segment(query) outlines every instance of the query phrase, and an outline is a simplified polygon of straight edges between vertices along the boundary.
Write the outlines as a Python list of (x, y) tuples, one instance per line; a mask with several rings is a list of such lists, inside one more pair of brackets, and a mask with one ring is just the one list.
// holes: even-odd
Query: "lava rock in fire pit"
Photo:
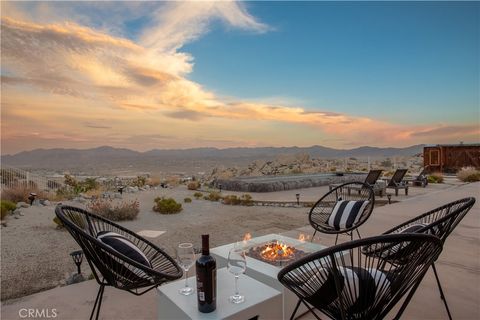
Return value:
[(276, 240), (273, 240), (264, 244), (253, 247), (248, 250), (247, 255), (253, 258), (270, 264), (276, 266), (284, 266), (307, 255), (308, 253), (289, 245), (280, 242)]

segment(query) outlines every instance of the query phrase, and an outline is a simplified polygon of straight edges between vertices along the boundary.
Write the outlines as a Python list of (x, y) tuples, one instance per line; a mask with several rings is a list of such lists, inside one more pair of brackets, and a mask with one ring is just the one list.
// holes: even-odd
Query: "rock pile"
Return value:
[(300, 153), (295, 155), (286, 155), (277, 157), (276, 159), (271, 161), (259, 160), (254, 161), (244, 169), (240, 169), (236, 167), (230, 168), (218, 167), (214, 168), (210, 175), (205, 179), (208, 181), (213, 181), (219, 179), (229, 179), (235, 177), (273, 176), (280, 175), (287, 175), (305, 173), (305, 174), (314, 173), (325, 172), (324, 163), (319, 159), (311, 158), (307, 153)]

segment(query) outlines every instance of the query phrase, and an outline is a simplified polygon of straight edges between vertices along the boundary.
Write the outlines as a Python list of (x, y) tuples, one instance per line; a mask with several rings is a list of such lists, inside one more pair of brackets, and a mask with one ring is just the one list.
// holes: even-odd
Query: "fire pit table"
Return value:
[[(244, 243), (247, 258), (247, 267), (246, 274), (254, 279), (274, 288), (282, 293), (283, 309), (283, 318), (288, 320), (296, 305), (298, 299), (292, 292), (285, 288), (277, 279), (278, 272), (286, 265), (310, 253), (327, 248), (319, 244), (313, 243), (275, 234), (269, 234), (264, 236), (253, 238)], [(229, 250), (234, 247), (234, 243), (210, 249), (210, 253), (216, 258), (218, 268), (226, 267), (227, 263)], [(307, 311), (306, 307), (301, 305), (298, 314), (299, 315)]]

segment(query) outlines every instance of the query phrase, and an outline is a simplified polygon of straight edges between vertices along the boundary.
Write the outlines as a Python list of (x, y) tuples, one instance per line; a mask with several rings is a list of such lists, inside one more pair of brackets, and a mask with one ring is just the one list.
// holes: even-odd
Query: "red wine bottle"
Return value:
[(202, 255), (197, 259), (196, 264), (197, 290), (198, 310), (203, 313), (208, 313), (214, 311), (216, 308), (216, 260), (210, 255), (209, 248), (209, 235), (202, 235)]

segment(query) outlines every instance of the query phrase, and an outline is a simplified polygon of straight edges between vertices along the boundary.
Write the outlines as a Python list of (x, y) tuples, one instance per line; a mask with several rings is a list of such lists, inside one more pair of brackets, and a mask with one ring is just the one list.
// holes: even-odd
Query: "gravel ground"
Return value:
[[(149, 240), (165, 249), (173, 256), (175, 247), (181, 242), (192, 242), (198, 248), (201, 244), (201, 234), (206, 233), (210, 234), (212, 247), (240, 240), (247, 231), (254, 237), (270, 233), (279, 233), (308, 225), (307, 208), (248, 207), (238, 206), (227, 206), (220, 203), (194, 199), (192, 192), (181, 186), (176, 188), (145, 191), (134, 194), (124, 194), (124, 199), (137, 199), (140, 203), (140, 213), (137, 220), (119, 223), (136, 232), (143, 230), (156, 230), (167, 231), (163, 235)], [(54, 205), (46, 207), (38, 206), (22, 209), (23, 216), (18, 219), (11, 217), (7, 219), (8, 227), (1, 227), (1, 300), (16, 298), (57, 286), (71, 273), (77, 269), (68, 253), (79, 248), (72, 238), (65, 230), (57, 230), (52, 220), (54, 216)], [(152, 211), (153, 199), (158, 196), (168, 196), (182, 202), (183, 211), (173, 215), (162, 215)], [(82, 271), (86, 276), (90, 273), (86, 261), (82, 265)], [(192, 197), (193, 203), (183, 203), (185, 197)], [(84, 204), (72, 203), (76, 206), (84, 208)]]

